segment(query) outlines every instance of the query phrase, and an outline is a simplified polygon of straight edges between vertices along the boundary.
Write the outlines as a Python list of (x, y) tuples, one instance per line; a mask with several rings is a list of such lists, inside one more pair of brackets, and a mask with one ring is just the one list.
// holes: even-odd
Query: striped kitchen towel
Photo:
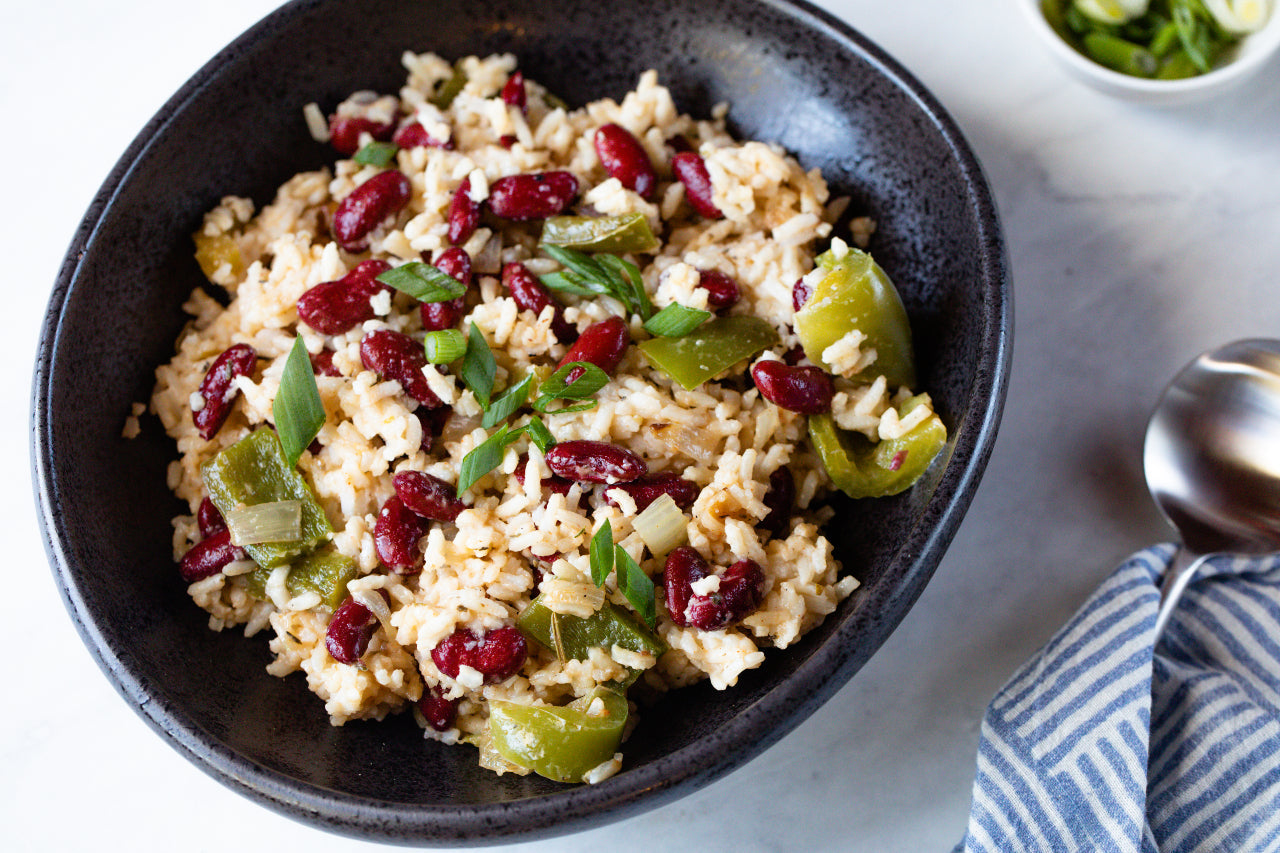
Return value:
[(1173, 559), (1174, 547), (1163, 544), (1134, 554), (1117, 569), (1058, 634), (1013, 676), (988, 707), (982, 727), (969, 823), (960, 851), (1103, 851), (1119, 853), (1218, 853), (1222, 851), (1280, 851), (1280, 556), (1252, 559), (1217, 556), (1204, 566), (1182, 598), (1154, 654), (1152, 649), (1161, 575)]

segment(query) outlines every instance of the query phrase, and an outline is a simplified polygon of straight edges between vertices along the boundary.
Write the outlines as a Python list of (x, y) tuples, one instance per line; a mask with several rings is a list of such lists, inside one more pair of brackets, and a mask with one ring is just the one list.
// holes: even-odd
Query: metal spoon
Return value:
[(1144, 444), (1144, 468), (1148, 489), (1163, 515), (1180, 534), (1182, 545), (1162, 584), (1162, 601), (1155, 631), (1158, 639), (1184, 589), (1207, 557), (1225, 553), (1251, 555), (1280, 551), (1280, 340), (1253, 339), (1234, 342), (1202, 354), (1186, 366), (1165, 390), (1149, 422)]

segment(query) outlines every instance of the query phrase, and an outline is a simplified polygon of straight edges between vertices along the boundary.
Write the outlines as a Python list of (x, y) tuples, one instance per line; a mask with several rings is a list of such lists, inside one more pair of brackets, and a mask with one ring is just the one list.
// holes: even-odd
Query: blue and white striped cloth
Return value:
[(1013, 676), (990, 705), (983, 721), (968, 831), (957, 851), (1106, 851), (1110, 853), (1218, 853), (1222, 851), (1280, 851), (1280, 557), (1253, 559), (1218, 557), (1202, 568), (1180, 602), (1154, 655), (1153, 644), (1161, 575), (1171, 562), (1175, 549), (1164, 544), (1136, 553), (1118, 568), (1056, 636)]

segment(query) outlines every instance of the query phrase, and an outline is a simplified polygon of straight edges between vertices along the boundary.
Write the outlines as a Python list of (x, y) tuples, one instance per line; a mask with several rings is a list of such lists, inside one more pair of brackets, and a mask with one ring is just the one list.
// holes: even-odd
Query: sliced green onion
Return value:
[(469, 341), (464, 361), (459, 374), (467, 388), (471, 390), (483, 409), (489, 408), (496, 372), (496, 361), (483, 335), (473, 321), (470, 325)]
[[(538, 397), (533, 404), (534, 409), (546, 414), (551, 403), (563, 400), (585, 400), (609, 382), (609, 376), (598, 366), (589, 362), (578, 361), (567, 364), (557, 370), (540, 385)], [(563, 413), (571, 410), (578, 411), (592, 408), (593, 402), (589, 405), (558, 409), (555, 413)], [(572, 382), (565, 383), (568, 375), (574, 371), (582, 371)]]
[(660, 310), (644, 323), (642, 327), (652, 335), (664, 337), (681, 337), (693, 331), (712, 316), (711, 312), (687, 307), (679, 304), (673, 303)]
[(450, 301), (464, 295), (467, 287), (461, 282), (434, 266), (425, 262), (415, 261), (393, 268), (377, 276), (378, 281), (411, 296), (420, 302), (429, 303)]
[(465, 455), (460, 464), (457, 491), (461, 494), (500, 464), (506, 448), (517, 439), (523, 430), (511, 430), (507, 424), (503, 424), (499, 429), (483, 442)]
[(687, 528), (688, 520), (670, 495), (664, 493), (634, 518), (634, 529), (654, 556), (662, 557), (687, 541)]
[(591, 540), (589, 548), (590, 568), (592, 580), (598, 587), (603, 585), (614, 568), (614, 545), (610, 520), (606, 519)]
[(620, 545), (614, 545), (615, 563), (619, 591), (623, 594), (638, 614), (651, 629), (656, 626), (655, 589), (654, 584), (625, 549)]
[(296, 542), (302, 538), (302, 500), (284, 500), (234, 508), (224, 516), (233, 544), (240, 546), (279, 542)]
[(491, 404), (484, 412), (481, 425), (486, 429), (506, 420), (528, 401), (529, 392), (534, 378), (530, 375), (517, 384), (508, 389)]
[(279, 389), (272, 405), (273, 419), (287, 463), (294, 467), (302, 453), (316, 436), (325, 421), (325, 411), (318, 391), (310, 358), (301, 338), (296, 338), (282, 373)]
[(581, 296), (603, 295), (615, 297), (631, 312), (646, 320), (652, 315), (652, 310), (639, 269), (632, 263), (616, 256), (602, 253), (591, 256), (578, 251), (551, 244), (541, 244), (539, 248), (566, 268), (562, 271), (540, 276), (541, 282), (549, 288)]
[(455, 66), (451, 77), (442, 83), (436, 91), (428, 100), (433, 105), (442, 110), (447, 109), (459, 93), (464, 89), (468, 79), (460, 64)]
[(533, 416), (524, 427), (531, 440), (543, 454), (556, 443), (554, 437), (540, 418)]
[(464, 355), (467, 349), (467, 339), (458, 329), (446, 329), (427, 332), (424, 339), (424, 346), (426, 357), (429, 363), (437, 365), (449, 364), (458, 358)]
[(400, 148), (391, 142), (373, 141), (362, 147), (353, 157), (354, 161), (363, 165), (370, 165), (378, 167), (387, 167), (395, 157)]

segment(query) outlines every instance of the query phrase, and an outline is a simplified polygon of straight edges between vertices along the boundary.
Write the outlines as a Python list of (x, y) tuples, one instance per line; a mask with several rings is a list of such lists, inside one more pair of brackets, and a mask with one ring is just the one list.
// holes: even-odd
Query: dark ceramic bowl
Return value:
[[(812, 713), (868, 660), (922, 592), (969, 505), (995, 437), (1007, 380), (1011, 307), (1006, 254), (991, 195), (975, 157), (936, 100), (890, 58), (844, 24), (800, 2), (613, 0), (603, 15), (598, 0), (424, 2), (420, 0), (307, 0), (282, 7), (228, 47), (187, 83), (143, 130), (112, 172), (77, 231), (51, 297), (35, 370), (32, 446), (41, 522), (61, 594), (88, 647), (126, 700), (183, 755), (232, 788), (291, 817), (339, 832), (406, 843), (463, 844), (568, 832), (657, 806), (712, 780), (762, 751)], [(357, 88), (397, 91), (405, 48), (446, 55), (514, 51), (524, 70), (572, 103), (625, 94), (642, 70), (655, 67), (683, 110), (704, 117), (718, 101), (729, 101), (736, 134), (782, 144), (880, 223), (871, 250), (899, 285), (915, 328), (921, 379), (951, 430), (949, 447), (922, 482), (900, 497), (842, 505), (831, 533), (841, 560), (864, 584), (813, 632), (723, 693), (704, 685), (672, 693), (650, 710), (626, 746), (624, 771), (596, 786), (564, 787), (535, 777), (496, 776), (477, 767), (475, 751), (427, 742), (409, 717), (333, 728), (301, 677), (271, 678), (265, 640), (207, 631), (205, 614), (189, 602), (171, 559), (169, 518), (182, 509), (165, 488), (165, 468), (176, 452), (153, 418), (134, 441), (119, 437), (131, 403), (149, 398), (155, 366), (167, 359), (184, 318), (179, 306), (201, 279), (189, 240), (203, 213), (228, 192), (266, 201), (288, 176), (332, 158), (305, 130), (300, 107), (313, 99), (328, 108)]]

